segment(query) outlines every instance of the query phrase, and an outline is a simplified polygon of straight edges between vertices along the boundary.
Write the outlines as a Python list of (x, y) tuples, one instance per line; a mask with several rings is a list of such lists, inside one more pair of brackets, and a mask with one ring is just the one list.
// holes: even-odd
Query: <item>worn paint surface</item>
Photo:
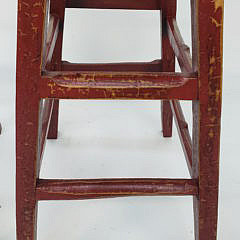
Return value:
[[(60, 2), (57, 0), (51, 0), (50, 9), (50, 15), (54, 15), (58, 16), (60, 21), (58, 34), (56, 42), (51, 61), (52, 66), (53, 66), (51, 70), (61, 70), (62, 54), (63, 33), (64, 28), (65, 10), (65, 0), (63, 0)], [(59, 106), (59, 99), (55, 99), (54, 102), (52, 114), (48, 133), (48, 139), (57, 139), (58, 133), (58, 126)]]
[(174, 195), (178, 196), (185, 195), (198, 195), (198, 186), (197, 181), (189, 179), (148, 179), (133, 179), (100, 179), (82, 180), (84, 179), (67, 180), (51, 179), (45, 180), (40, 179), (37, 184), (37, 198), (41, 200), (49, 199), (54, 200), (58, 200), (77, 199), (81, 200), (86, 199), (105, 198), (135, 196), (146, 196), (169, 195)]
[[(194, 195), (195, 229), (195, 240), (216, 240), (217, 224), (218, 180), (219, 148), (221, 108), (222, 54), (223, 0), (191, 0), (192, 6), (192, 15), (193, 63), (191, 67), (191, 56), (181, 37), (175, 21), (176, 7), (176, 1), (134, 0), (130, 2), (126, 0), (120, 1), (85, 0), (81, 1), (82, 7), (101, 8), (162, 9), (163, 14), (161, 19), (163, 26), (162, 38), (163, 54), (162, 59), (147, 63), (97, 65), (71, 64), (62, 62), (61, 55), (65, 6), (65, 1), (51, 0), (50, 12), (47, 8), (47, 0), (19, 0), (18, 7), (17, 83), (16, 104), (16, 164), (17, 168), (16, 181), (17, 240), (36, 240), (37, 200), (98, 198), (116, 196), (143, 195)], [(183, 179), (133, 180), (126, 179), (114, 180), (74, 180), (70, 181), (58, 180), (39, 180), (40, 163), (48, 127), (50, 122), (49, 138), (57, 138), (58, 108), (58, 99), (152, 99), (165, 100), (162, 105), (164, 136), (171, 136), (172, 120), (172, 110), (175, 114), (181, 139), (187, 158), (191, 159), (192, 148), (192, 164), (188, 161), (193, 180)], [(192, 146), (181, 108), (176, 99), (193, 100), (194, 131)], [(48, 39), (50, 45), (46, 45), (46, 17), (47, 12), (58, 16), (57, 24), (52, 24), (58, 28)], [(180, 63), (183, 74), (174, 74), (175, 56)], [(76, 0), (67, 0), (66, 7), (80, 7), (80, 2)], [(44, 68), (47, 51), (51, 52), (48, 62), (47, 72)], [(42, 98), (47, 98), (46, 105), (42, 108)], [(171, 110), (169, 100), (174, 99)], [(55, 49), (51, 39), (56, 39)]]
[(197, 57), (194, 62), (194, 69), (198, 69), (199, 79), (199, 100), (193, 103), (193, 154), (193, 177), (199, 180), (199, 196), (194, 198), (195, 224), (195, 240), (217, 240), (218, 200), (219, 162), (220, 133), (221, 115), (222, 71), (222, 45), (223, 23), (223, 0), (213, 0), (209, 1), (199, 0), (192, 0), (192, 14), (195, 18), (194, 23), (197, 30), (194, 37), (193, 52), (198, 52)]
[[(162, 70), (166, 72), (175, 72), (175, 55), (170, 43), (170, 40), (168, 36), (167, 21), (169, 19), (175, 19), (176, 17), (176, 0), (171, 0), (166, 3), (166, 2), (163, 3), (163, 7), (161, 11), (161, 27), (162, 25), (161, 37), (162, 43), (161, 41), (162, 62), (163, 62), (162, 66)], [(164, 137), (171, 137), (172, 135), (173, 114), (171, 109), (170, 102), (171, 101), (166, 100), (162, 100), (161, 103), (161, 114), (162, 128), (162, 132)]]
[(169, 74), (157, 73), (159, 74), (151, 73), (102, 73), (98, 72), (94, 73), (80, 73), (68, 72), (70, 73), (63, 72), (62, 74), (53, 72), (43, 77), (40, 87), (40, 93), (43, 98), (48, 97), (46, 98), (56, 97), (54, 98), (77, 99), (85, 98), (94, 99), (140, 99), (183, 99), (188, 100), (197, 98), (197, 79), (194, 74), (191, 74), (186, 76), (168, 73)]

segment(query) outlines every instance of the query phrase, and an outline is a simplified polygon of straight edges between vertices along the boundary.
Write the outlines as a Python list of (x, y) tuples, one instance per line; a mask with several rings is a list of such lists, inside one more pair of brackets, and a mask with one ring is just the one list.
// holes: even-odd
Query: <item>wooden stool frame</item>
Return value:
[[(43, 200), (91, 199), (98, 198), (134, 196), (177, 195), (192, 195), (194, 204), (195, 228), (195, 240), (216, 240), (218, 203), (219, 153), (221, 104), (222, 58), (223, 11), (223, 0), (191, 0), (192, 36), (192, 58), (188, 47), (184, 43), (178, 28), (176, 20), (176, 0), (108, 0), (51, 0), (50, 5), (48, 0), (18, 0), (17, 67), (16, 118), (16, 193), (17, 231), (17, 240), (36, 240), (37, 202)], [(59, 99), (147, 99), (162, 100), (162, 118), (163, 134), (166, 138), (172, 135), (172, 120), (174, 116), (191, 177), (191, 179), (102, 179), (76, 180), (39, 179), (39, 175), (46, 137), (57, 139)], [(95, 64), (75, 64), (62, 61), (61, 55), (65, 8), (137, 9), (162, 10), (161, 19), (163, 30), (161, 34), (162, 42), (162, 59), (147, 63)], [(191, 139), (179, 100), (191, 100), (193, 108), (193, 138)], [(178, 60), (182, 73), (175, 73), (175, 56)]]

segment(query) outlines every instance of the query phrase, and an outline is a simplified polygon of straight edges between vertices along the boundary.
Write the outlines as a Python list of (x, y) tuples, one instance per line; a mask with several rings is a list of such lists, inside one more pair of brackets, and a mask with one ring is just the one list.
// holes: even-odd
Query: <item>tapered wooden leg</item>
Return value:
[(161, 103), (161, 112), (162, 124), (162, 128), (163, 136), (166, 137), (171, 137), (172, 135), (172, 130), (173, 114), (171, 109), (170, 102), (167, 100), (162, 100)]
[(17, 240), (36, 240), (37, 207), (36, 194), (36, 184), (39, 170), (37, 166), (40, 158), (40, 134), (41, 130), (39, 122), (41, 117), (40, 110), (41, 102), (39, 96), (39, 83), (41, 78), (42, 51), (45, 39), (44, 31), (44, 27), (46, 12), (46, 0), (18, 0), (18, 7), (17, 42), (17, 56), (16, 79), (16, 222)]
[(199, 185), (199, 196), (194, 198), (195, 238), (195, 240), (217, 240), (218, 200), (219, 166), (220, 131), (221, 115), (222, 56), (223, 10), (223, 0), (215, 0), (211, 1), (199, 0), (191, 0), (192, 7), (193, 45), (193, 70), (199, 72), (199, 100), (193, 102), (193, 178), (198, 179)]
[(37, 162), (39, 158), (38, 122), (39, 120), (39, 102), (36, 98), (31, 100), (26, 96), (19, 94), (21, 92), (17, 93), (16, 126), (16, 220), (17, 236), (17, 240), (36, 240), (37, 211), (37, 205), (35, 193), (37, 173)]
[[(194, 127), (193, 148), (193, 176), (199, 179), (199, 196), (194, 198), (194, 207), (195, 229), (195, 240), (216, 240), (217, 229), (218, 209), (218, 201), (219, 167), (219, 157), (220, 135), (220, 125), (210, 126), (200, 121), (200, 116), (204, 118), (204, 114), (200, 106), (199, 100), (193, 103), (194, 122), (193, 127)], [(199, 114), (200, 111), (203, 114)]]
[[(176, 15), (176, 0), (171, 0), (167, 2), (166, 3), (166, 4), (162, 10), (161, 15), (161, 23), (162, 29), (161, 33), (162, 45), (162, 71), (165, 72), (174, 72), (175, 70), (175, 55), (169, 41), (166, 24), (166, 18), (169, 17), (174, 18)], [(167, 100), (162, 100), (161, 103), (161, 114), (162, 128), (163, 136), (166, 137), (171, 137), (172, 135), (172, 130), (173, 116), (170, 104), (171, 103)]]
[(58, 133), (58, 124), (59, 108), (59, 101), (60, 100), (56, 99), (55, 98), (54, 103), (51, 117), (50, 124), (48, 132), (48, 134), (47, 138), (50, 139), (57, 139)]
[[(62, 52), (63, 32), (64, 27), (65, 9), (65, 0), (57, 1), (59, 0), (51, 0), (50, 5), (50, 14), (54, 14), (58, 16), (60, 20), (60, 23), (58, 36), (55, 47), (55, 50), (52, 57), (52, 62), (55, 67), (54, 70), (61, 70)], [(58, 133), (58, 128), (59, 108), (59, 100), (55, 98), (52, 114), (51, 120), (50, 124), (47, 138), (50, 139), (57, 139)]]

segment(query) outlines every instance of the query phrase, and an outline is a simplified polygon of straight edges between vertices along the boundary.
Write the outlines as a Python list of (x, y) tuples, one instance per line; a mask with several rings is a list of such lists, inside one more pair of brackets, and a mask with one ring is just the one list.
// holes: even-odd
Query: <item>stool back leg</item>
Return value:
[(223, 0), (215, 0), (211, 1), (199, 0), (191, 0), (192, 7), (193, 45), (193, 65), (194, 71), (198, 71), (199, 75), (199, 100), (193, 102), (193, 177), (199, 180), (199, 196), (194, 198), (195, 230), (195, 240), (217, 240), (218, 200), (219, 162), (220, 133), (221, 113), (221, 101), (222, 61), (223, 7)]
[(42, 46), (44, 39), (44, 31), (43, 27), (46, 7), (46, 0), (18, 0), (18, 17), (17, 40), (17, 59), (16, 82), (16, 220), (17, 240), (36, 240), (36, 234), (37, 213), (36, 188), (36, 180), (38, 176), (38, 168), (40, 156), (40, 132), (39, 123), (41, 118), (40, 109), (42, 101), (40, 101), (38, 84), (41, 78)]
[[(55, 50), (53, 54), (52, 61), (53, 59), (54, 69), (51, 70), (60, 70), (62, 58), (62, 53), (63, 33), (64, 26), (65, 8), (65, 0), (58, 1), (54, 0), (51, 0), (50, 5), (50, 14), (56, 14), (60, 19), (60, 24), (58, 36), (56, 43)], [(59, 100), (55, 98), (54, 102), (53, 109), (51, 117), (49, 129), (47, 138), (50, 139), (57, 139), (58, 133), (58, 127), (59, 107)]]
[(58, 135), (58, 126), (59, 110), (59, 99), (54, 99), (53, 108), (50, 122), (47, 138), (50, 139), (57, 139)]
[[(175, 55), (171, 46), (170, 43), (167, 32), (166, 22), (166, 18), (169, 17), (175, 18), (176, 16), (176, 0), (171, 0), (164, 4), (168, 4), (162, 9), (161, 14), (161, 35), (162, 43), (161, 41), (162, 57), (162, 71), (165, 72), (174, 72), (175, 70)], [(161, 114), (162, 128), (163, 136), (166, 137), (170, 137), (172, 136), (172, 132), (173, 116), (170, 103), (168, 100), (162, 100), (161, 103)]]

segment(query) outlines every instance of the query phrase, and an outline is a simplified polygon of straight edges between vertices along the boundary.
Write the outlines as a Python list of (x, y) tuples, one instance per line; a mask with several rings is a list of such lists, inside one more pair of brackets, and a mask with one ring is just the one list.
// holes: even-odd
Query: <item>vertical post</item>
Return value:
[(46, 12), (46, 0), (18, 0), (18, 16), (17, 39), (17, 58), (16, 81), (16, 214), (17, 240), (36, 240), (37, 207), (36, 194), (37, 162), (39, 159), (39, 135), (40, 103), (38, 88), (39, 81), (41, 78), (42, 46), (44, 41), (44, 19)]
[[(163, 5), (161, 15), (161, 24), (162, 32), (161, 30), (162, 48), (162, 71), (165, 72), (174, 72), (175, 70), (175, 56), (169, 40), (167, 32), (166, 19), (169, 18), (175, 18), (176, 16), (176, 0), (171, 0), (169, 1), (165, 1), (161, 4)], [(172, 130), (173, 116), (170, 103), (169, 100), (162, 100), (161, 103), (161, 112), (162, 126), (163, 136), (166, 137), (171, 137), (172, 135)]]
[(215, 0), (211, 1), (199, 0), (191, 0), (192, 15), (193, 53), (193, 69), (198, 72), (199, 78), (199, 100), (193, 102), (193, 177), (199, 180), (199, 196), (194, 198), (195, 232), (195, 240), (217, 240), (218, 200), (219, 163), (220, 134), (221, 114), (222, 70), (222, 48), (223, 26), (223, 0)]
[[(51, 0), (50, 7), (50, 14), (56, 14), (59, 18), (60, 20), (58, 37), (56, 42), (55, 49), (52, 59), (52, 63), (54, 67), (55, 68), (51, 70), (61, 70), (62, 52), (63, 32), (64, 27), (65, 7), (65, 0), (58, 1), (56, 0)], [(54, 102), (53, 107), (48, 134), (48, 139), (57, 139), (58, 132), (58, 128), (59, 108), (59, 99), (55, 99)]]

